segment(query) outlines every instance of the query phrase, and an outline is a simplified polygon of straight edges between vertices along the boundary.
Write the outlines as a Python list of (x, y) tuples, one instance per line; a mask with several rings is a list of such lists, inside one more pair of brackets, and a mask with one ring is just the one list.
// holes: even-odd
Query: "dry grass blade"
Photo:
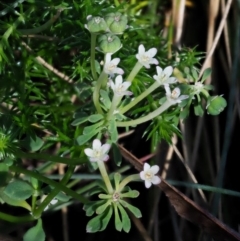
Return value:
[[(163, 179), (162, 182), (158, 185), (161, 189), (166, 195), (178, 214), (182, 217), (196, 224), (201, 227), (204, 231), (208, 233), (214, 238), (220, 241), (240, 241), (240, 234), (228, 227), (208, 212), (199, 206), (186, 196), (179, 191), (174, 187), (169, 184)], [(120, 150), (123, 157), (127, 160), (139, 171), (141, 171), (143, 164), (133, 155), (129, 152), (123, 147), (119, 145)]]

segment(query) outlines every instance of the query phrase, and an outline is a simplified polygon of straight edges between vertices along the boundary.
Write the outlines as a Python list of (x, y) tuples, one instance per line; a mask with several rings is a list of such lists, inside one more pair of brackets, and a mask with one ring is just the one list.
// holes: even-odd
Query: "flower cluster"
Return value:
[[(143, 44), (139, 44), (134, 66), (127, 77), (123, 77), (125, 72), (121, 67), (122, 62), (119, 57), (111, 58), (122, 46), (120, 35), (128, 28), (126, 16), (120, 13), (110, 13), (105, 16), (101, 17), (88, 16), (86, 27), (91, 33), (91, 69), (94, 81), (93, 101), (97, 112), (90, 116), (84, 117), (80, 119), (80, 123), (88, 121), (95, 124), (87, 125), (83, 130), (83, 135), (78, 137), (78, 143), (85, 144), (89, 139), (98, 137), (99, 139), (94, 139), (92, 144), (92, 148), (85, 148), (84, 152), (92, 164), (94, 168), (98, 167), (105, 185), (100, 184), (97, 192), (100, 200), (92, 204), (86, 206), (86, 212), (91, 215), (95, 212), (98, 216), (89, 221), (86, 229), (90, 232), (102, 230), (107, 226), (100, 221), (106, 217), (110, 217), (106, 222), (107, 224), (113, 212), (115, 216), (115, 226), (118, 231), (124, 230), (128, 232), (130, 228), (130, 222), (127, 218), (125, 208), (128, 208), (136, 217), (140, 217), (140, 211), (126, 202), (123, 198), (132, 198), (138, 196), (138, 192), (130, 189), (127, 185), (130, 181), (142, 180), (147, 188), (161, 183), (161, 178), (157, 174), (160, 168), (156, 165), (151, 166), (144, 162), (143, 169), (140, 173), (131, 175), (122, 179), (119, 173), (108, 175), (104, 162), (109, 160), (109, 151), (112, 145), (114, 159), (120, 159), (118, 147), (116, 144), (118, 140), (118, 127), (124, 127), (128, 128), (149, 121), (162, 115), (170, 118), (160, 118), (169, 123), (174, 119), (174, 125), (188, 115), (190, 103), (195, 104), (194, 111), (200, 115), (202, 112), (200, 95), (204, 97), (207, 102), (207, 112), (214, 115), (220, 113), (226, 106), (224, 99), (220, 96), (212, 97), (208, 95), (209, 86), (202, 84), (211, 71), (206, 71), (201, 80), (199, 80), (197, 70), (193, 69), (186, 71), (187, 76), (181, 76), (181, 71), (179, 70), (177, 75), (173, 66), (160, 67), (158, 59), (156, 58), (157, 48), (151, 48), (146, 50)], [(146, 82), (143, 85), (145, 89), (140, 95), (133, 98), (127, 97), (122, 102), (123, 97), (132, 95), (131, 89), (136, 93), (136, 84), (134, 80), (141, 68), (149, 69), (152, 65), (156, 65), (156, 74), (152, 77), (154, 81), (149, 87)], [(150, 95), (150, 94), (158, 88), (160, 93), (154, 92), (162, 97), (159, 102), (159, 106), (152, 111), (151, 110), (157, 102), (146, 104), (147, 114), (143, 113), (145, 107), (137, 109), (131, 117), (136, 117), (140, 112), (140, 117), (133, 120), (124, 115), (129, 110)], [(95, 50), (98, 50), (104, 54), (104, 62), (101, 74), (97, 73), (95, 63)], [(170, 139), (174, 133), (169, 127), (169, 135), (166, 127), (166, 139)], [(99, 140), (103, 134), (107, 139), (107, 143), (103, 144)], [(189, 76), (194, 82), (185, 81)], [(157, 130), (162, 128), (158, 128), (159, 123), (152, 130)], [(120, 161), (116, 160), (117, 166)], [(170, 113), (163, 113), (168, 110)], [(121, 212), (121, 218), (118, 216)], [(172, 117), (174, 112), (175, 118)], [(175, 109), (174, 105), (178, 105)], [(166, 122), (166, 126), (170, 124)]]

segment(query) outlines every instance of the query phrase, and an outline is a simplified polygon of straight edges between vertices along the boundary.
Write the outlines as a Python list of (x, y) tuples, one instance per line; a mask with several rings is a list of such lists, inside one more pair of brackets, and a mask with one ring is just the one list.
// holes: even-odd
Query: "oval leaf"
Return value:
[(88, 119), (89, 122), (96, 123), (98, 121), (103, 119), (103, 115), (99, 114), (93, 114), (95, 115), (91, 115)]
[(35, 240), (40, 241), (45, 241), (45, 235), (44, 231), (42, 227), (42, 220), (40, 219), (38, 219), (38, 221), (36, 225), (36, 226), (33, 227), (28, 230), (25, 234), (23, 238), (23, 241), (31, 241)]
[(44, 142), (42, 139), (37, 136), (27, 136), (23, 141), (22, 143), (24, 147), (30, 151), (34, 152), (37, 151), (43, 146)]
[(24, 181), (20, 180), (14, 180), (14, 181), (10, 183), (5, 187), (4, 192), (6, 195), (12, 199), (19, 200), (25, 200), (30, 197), (33, 193), (33, 187), (28, 183)]

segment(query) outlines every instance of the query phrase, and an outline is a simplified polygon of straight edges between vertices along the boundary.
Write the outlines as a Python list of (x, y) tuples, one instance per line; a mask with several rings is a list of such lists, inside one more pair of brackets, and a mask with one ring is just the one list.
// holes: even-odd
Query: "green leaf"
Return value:
[(37, 136), (28, 136), (22, 141), (22, 145), (28, 150), (34, 152), (38, 151), (42, 146), (43, 146), (44, 142), (42, 139)]
[(139, 192), (135, 190), (131, 190), (125, 193), (121, 193), (121, 198), (124, 197), (125, 198), (126, 197), (131, 198), (135, 198), (139, 196)]
[(97, 127), (101, 126), (103, 123), (103, 121), (102, 121), (100, 122), (99, 122), (90, 126), (85, 127), (83, 131), (83, 135), (87, 135), (91, 133), (96, 133), (100, 131), (102, 129)]
[(189, 115), (189, 108), (187, 107), (185, 108), (180, 112), (180, 116), (179, 117), (180, 119), (184, 119), (188, 117)]
[(113, 212), (112, 207), (111, 205), (105, 212), (97, 216), (89, 221), (87, 225), (87, 232), (89, 233), (93, 233), (95, 232), (104, 230), (109, 222)]
[(93, 114), (95, 115), (91, 115), (88, 119), (89, 122), (96, 123), (98, 121), (103, 119), (103, 115), (99, 114)]
[(100, 92), (101, 98), (102, 96), (102, 101), (104, 105), (107, 109), (110, 109), (111, 105), (111, 101), (108, 95), (107, 91), (101, 89)]
[(199, 103), (198, 105), (194, 106), (194, 112), (196, 116), (203, 116), (204, 112), (202, 107)]
[(111, 201), (107, 200), (105, 200), (105, 203), (97, 208), (96, 211), (97, 214), (102, 214), (106, 209), (110, 204), (111, 206)]
[(79, 146), (83, 145), (84, 144), (90, 140), (94, 135), (97, 135), (95, 134), (99, 131), (98, 130), (95, 132), (91, 133), (87, 135), (84, 135), (78, 136), (76, 140)]
[(114, 207), (115, 221), (115, 226), (116, 230), (121, 231), (123, 226), (121, 220), (119, 216), (118, 209), (117, 205), (115, 204), (114, 203)]
[(9, 168), (8, 167), (5, 163), (0, 163), (0, 187), (3, 186), (5, 186), (7, 183), (7, 179), (9, 174), (8, 173)]
[(119, 184), (121, 180), (121, 174), (119, 173), (115, 173), (114, 176), (115, 190), (118, 190)]
[(86, 216), (92, 216), (95, 212), (98, 207), (102, 205), (107, 201), (105, 200), (101, 200), (97, 201), (93, 201), (88, 203), (84, 205), (83, 209), (85, 210), (86, 214)]
[(192, 75), (195, 81), (199, 80), (198, 79), (198, 72), (193, 68), (191, 69)]
[(120, 199), (119, 201), (123, 206), (127, 208), (133, 213), (135, 217), (140, 218), (142, 217), (141, 211), (137, 208), (133, 206), (125, 201)]
[(87, 121), (88, 121), (88, 116), (84, 117), (81, 117), (74, 120), (71, 124), (73, 126), (77, 126)]
[(2, 200), (3, 202), (13, 206), (21, 207), (26, 209), (30, 211), (31, 211), (31, 206), (24, 200), (19, 200), (13, 199), (6, 195), (3, 191), (4, 190), (0, 190), (0, 201)]
[(131, 223), (129, 217), (127, 213), (121, 205), (118, 205), (118, 207), (120, 211), (122, 220), (123, 230), (128, 233), (129, 232), (131, 227)]
[(208, 69), (205, 69), (202, 77), (201, 80), (202, 83), (211, 75), (212, 71), (212, 69), (210, 68), (206, 68)]
[(56, 196), (55, 198), (62, 202), (67, 202), (72, 198), (68, 196), (62, 192), (59, 192)]
[(25, 200), (30, 197), (33, 193), (34, 190), (32, 186), (28, 183), (22, 180), (19, 180), (17, 179), (7, 185), (4, 190), (4, 193), (9, 197), (12, 199), (19, 200)]
[(112, 148), (114, 161), (118, 167), (119, 165), (120, 167), (122, 160), (122, 156), (120, 151), (118, 147), (114, 142), (112, 145)]
[(114, 143), (116, 143), (118, 139), (118, 133), (117, 129), (116, 122), (113, 118), (110, 122), (109, 127), (108, 129), (110, 133), (111, 141)]
[(31, 241), (35, 240), (40, 241), (45, 241), (45, 235), (42, 225), (42, 220), (40, 219), (38, 219), (38, 221), (36, 225), (36, 226), (33, 227), (28, 230), (23, 237), (23, 241)]

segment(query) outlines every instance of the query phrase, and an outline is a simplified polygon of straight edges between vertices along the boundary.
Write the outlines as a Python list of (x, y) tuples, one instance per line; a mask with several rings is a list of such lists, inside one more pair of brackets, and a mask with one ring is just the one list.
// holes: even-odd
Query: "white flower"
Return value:
[(109, 76), (114, 76), (114, 74), (118, 74), (121, 75), (125, 72), (122, 69), (117, 67), (118, 63), (119, 65), (120, 59), (121, 58), (115, 58), (111, 60), (111, 54), (109, 53), (106, 54), (106, 59), (104, 67), (104, 71), (105, 73), (111, 75)]
[(152, 48), (150, 49), (146, 52), (145, 53), (145, 49), (143, 45), (141, 44), (138, 49), (138, 55), (137, 53), (136, 57), (141, 64), (147, 68), (150, 68), (150, 64), (154, 64), (157, 65), (158, 63), (157, 59), (153, 58), (156, 54), (157, 53), (157, 49), (156, 48)]
[(84, 151), (87, 156), (88, 156), (90, 161), (92, 162), (103, 161), (107, 161), (109, 159), (109, 155), (107, 154), (111, 146), (110, 144), (101, 144), (100, 140), (96, 139), (93, 141), (92, 148), (93, 149), (87, 148)]
[(179, 88), (175, 88), (171, 93), (169, 86), (167, 85), (165, 85), (164, 88), (165, 88), (167, 100), (173, 105), (179, 103), (183, 102), (181, 101), (188, 98), (190, 97), (187, 95), (181, 95), (180, 97), (180, 90)]
[(144, 163), (143, 171), (140, 172), (140, 178), (145, 181), (145, 187), (147, 188), (151, 187), (152, 184), (159, 184), (161, 181), (160, 177), (159, 177), (154, 174), (157, 174), (159, 170), (159, 166), (155, 165), (151, 167), (148, 163)]
[(200, 82), (196, 82), (192, 87), (193, 92), (194, 96), (195, 94), (199, 94), (204, 88), (204, 85)]
[(110, 84), (112, 89), (117, 96), (131, 95), (132, 93), (133, 92), (127, 91), (127, 90), (131, 84), (131, 82), (127, 81), (126, 80), (123, 84), (123, 79), (121, 75), (118, 75), (115, 79), (115, 85), (114, 83), (111, 79), (110, 82)]
[(163, 70), (161, 67), (157, 66), (156, 68), (157, 72), (157, 75), (154, 75), (153, 78), (161, 85), (167, 85), (172, 84), (177, 82), (177, 79), (174, 77), (169, 77), (172, 75), (173, 71), (172, 65), (167, 67)]

